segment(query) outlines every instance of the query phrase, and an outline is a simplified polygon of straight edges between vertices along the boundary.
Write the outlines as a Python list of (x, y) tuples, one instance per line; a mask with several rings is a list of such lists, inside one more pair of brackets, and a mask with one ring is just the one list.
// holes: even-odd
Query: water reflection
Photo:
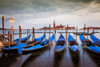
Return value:
[(4, 56), (0, 58), (0, 67), (10, 67), (10, 65), (11, 65), (18, 60), (16, 58), (20, 55), (16, 54), (9, 54), (6, 56)]
[[(40, 55), (41, 57), (41, 53), (42, 55), (46, 50), (50, 50), (47, 48), (45, 49), (43, 49), (43, 50), (32, 53), (22, 65), (22, 67), (33, 67), (33, 64), (32, 64), (36, 58), (37, 59)], [(39, 64), (38, 62), (37, 65)]]
[(76, 53), (70, 50), (69, 49), (70, 54), (73, 64), (74, 67), (80, 67), (79, 63), (80, 65), (80, 55), (79, 54), (81, 53)]
[(100, 55), (95, 54), (87, 50), (86, 51), (87, 53), (92, 60), (96, 65), (98, 67), (100, 67)]
[(63, 60), (65, 49), (64, 51), (57, 53), (54, 54), (54, 67), (60, 67), (61, 62), (62, 64), (62, 58)]

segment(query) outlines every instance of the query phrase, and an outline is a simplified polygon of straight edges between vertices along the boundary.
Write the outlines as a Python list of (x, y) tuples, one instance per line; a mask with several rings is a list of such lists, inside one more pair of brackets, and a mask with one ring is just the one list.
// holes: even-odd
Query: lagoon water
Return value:
[[(66, 32), (63, 30), (59, 30), (61, 31), (57, 31), (56, 34), (56, 38), (52, 44), (51, 48), (48, 48), (44, 50), (34, 53), (27, 54), (25, 55), (21, 55), (21, 56), (16, 54), (8, 55), (4, 57), (2, 57), (1, 53), (0, 56), (0, 67), (100, 67), (100, 56), (94, 55), (93, 53), (86, 51), (86, 49), (82, 47), (81, 47), (81, 43), (79, 39), (79, 38), (78, 36), (78, 41), (81, 48), (81, 49), (79, 56), (76, 56), (69, 51), (68, 47), (66, 47), (65, 51), (59, 54), (54, 53), (54, 47), (55, 43), (58, 38), (60, 34), (60, 33), (57, 32)], [(35, 33), (35, 36), (36, 38), (41, 36), (44, 34), (42, 33)], [(98, 33), (94, 34), (96, 37), (100, 38), (100, 34)], [(14, 39), (18, 38), (18, 34), (16, 34), (15, 36), (14, 34)], [(49, 37), (49, 33), (47, 33), (46, 36), (47, 40)], [(22, 38), (23, 37), (27, 36), (27, 34), (22, 34)], [(77, 36), (71, 33), (71, 34), (74, 38)], [(18, 33), (18, 31), (13, 32), (16, 33)], [(65, 37), (65, 33), (61, 33), (64, 35)], [(23, 31), (21, 32), (25, 32), (27, 31)], [(99, 30), (96, 31), (99, 32)], [(0, 32), (1, 34), (2, 32), (2, 31)], [(31, 37), (30, 40), (32, 39)], [(36, 32), (38, 32), (37, 30)], [(51, 34), (52, 36), (52, 33)]]

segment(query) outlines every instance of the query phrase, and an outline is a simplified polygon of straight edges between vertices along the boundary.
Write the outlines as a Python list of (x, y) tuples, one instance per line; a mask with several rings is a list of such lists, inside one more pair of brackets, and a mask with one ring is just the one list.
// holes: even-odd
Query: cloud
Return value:
[[(66, 24), (66, 21), (70, 23), (70, 22), (73, 23), (74, 23), (74, 21), (78, 22), (77, 24), (81, 21), (82, 17), (90, 15), (97, 13), (100, 13), (100, 0), (1, 0), (0, 3), (0, 13), (1, 17), (2, 15), (6, 16), (10, 16), (14, 18), (16, 23), (15, 23), (14, 27), (15, 26), (20, 24), (24, 26), (25, 24), (30, 25), (31, 23), (37, 27), (36, 25), (41, 24), (42, 21), (44, 25), (47, 24), (51, 23), (49, 24), (51, 24), (54, 19), (58, 21), (57, 22)], [(77, 17), (77, 18), (74, 17), (78, 16)], [(95, 22), (97, 20), (96, 18)], [(32, 27), (32, 26), (33, 25), (29, 26)], [(84, 20), (86, 19), (85, 17)], [(90, 19), (87, 21), (88, 22)], [(81, 16), (81, 20), (80, 18)]]
[(57, 13), (62, 13), (65, 12), (63, 13), (67, 12), (65, 13), (69, 12), (73, 12), (78, 10), (83, 9), (90, 6), (88, 5), (93, 2), (99, 2), (99, 0), (94, 1), (96, 0), (1, 0), (0, 5), (0, 10), (1, 8), (0, 13), (1, 14), (16, 14), (20, 13), (23, 14), (27, 13), (31, 13), (36, 14), (34, 13), (49, 12), (57, 12), (55, 13), (59, 12)]
[(89, 3), (95, 0), (62, 0), (68, 2), (72, 2), (77, 3), (75, 2), (80, 3), (78, 2), (85, 3)]

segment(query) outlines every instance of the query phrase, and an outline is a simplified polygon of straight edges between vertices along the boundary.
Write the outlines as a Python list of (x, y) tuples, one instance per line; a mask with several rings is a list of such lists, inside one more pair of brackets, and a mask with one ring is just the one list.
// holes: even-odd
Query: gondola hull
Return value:
[(63, 37), (62, 33), (56, 42), (56, 46), (55, 44), (54, 51), (56, 52), (60, 52), (64, 51), (65, 47), (65, 43), (66, 43), (64, 36)]
[(25, 44), (31, 44), (37, 42), (41, 42), (45, 37), (45, 33), (42, 37), (38, 38), (36, 38), (32, 41), (29, 41)]
[(69, 46), (69, 50), (71, 54), (75, 55), (79, 55), (80, 51), (79, 50), (75, 51), (73, 51)]
[(47, 45), (49, 44), (46, 45), (46, 46), (39, 48), (35, 49), (25, 50), (23, 49), (22, 51), (24, 52), (21, 54), (27, 54), (31, 53), (36, 52), (47, 49), (49, 47)]
[[(31, 37), (31, 33), (29, 36), (22, 38), (21, 37), (21, 42), (24, 43)], [(18, 39), (20, 38), (18, 38), (14, 40), (15, 42), (20, 40)]]
[[(11, 53), (18, 52), (18, 48), (20, 47), (25, 48), (31, 47), (33, 45), (31, 44), (26, 45), (28, 44), (22, 44), (18, 41), (16, 39), (17, 45), (16, 46), (8, 47), (6, 47), (2, 48), (3, 53)], [(35, 45), (40, 43), (45, 37), (45, 36), (44, 34), (41, 38), (40, 36), (40, 40), (39, 38), (37, 39), (41, 41), (35, 41), (34, 44)]]
[(95, 44), (100, 47), (100, 39), (94, 36), (95, 35), (90, 35), (91, 40), (95, 43), (93, 44)]
[(78, 42), (69, 34), (68, 38), (69, 50), (73, 53), (77, 54), (80, 53), (80, 49), (78, 45)]
[[(84, 33), (80, 32), (82, 33), (75, 33), (75, 32), (72, 34), (83, 35), (84, 35)], [(93, 32), (91, 33), (85, 33), (85, 36), (86, 35), (90, 35), (95, 34)]]
[(61, 53), (65, 51), (65, 46), (62, 46), (64, 47), (59, 50), (56, 50), (56, 48), (54, 52), (57, 53)]
[(88, 46), (84, 46), (86, 47), (86, 52), (87, 50), (90, 54), (90, 52), (94, 54), (95, 55), (96, 55), (100, 56), (100, 53), (94, 51), (89, 49)]
[(18, 53), (18, 48), (14, 48), (16, 49), (5, 49), (7, 50), (3, 49), (2, 48), (2, 52), (5, 53)]
[[(2, 52), (5, 53), (18, 53), (18, 47), (10, 49), (2, 49)], [(27, 45), (25, 46), (21, 47), (23, 48), (27, 48), (33, 46), (31, 45)], [(37, 42), (35, 43), (33, 44), (35, 45), (40, 43), (41, 42)], [(20, 43), (20, 45), (21, 45), (21, 44)]]
[(54, 34), (50, 37), (50, 41), (49, 39), (45, 39), (45, 41), (41, 42), (38, 44), (28, 48), (23, 48), (22, 50), (24, 55), (25, 54), (31, 53), (43, 50), (48, 48), (49, 43), (50, 43), (55, 39), (55, 35)]
[[(80, 35), (80, 39), (82, 43), (82, 45), (83, 43), (86, 49), (87, 50), (92, 53), (97, 54), (95, 55), (100, 55), (100, 48), (92, 43), (92, 42), (88, 39), (84, 38), (84, 36)], [(92, 44), (87, 45), (89, 44), (86, 44), (86, 40), (87, 42), (90, 41), (91, 43)], [(84, 40), (85, 39), (85, 45), (84, 43), (83, 39)], [(92, 47), (92, 48), (91, 49), (91, 47)]]

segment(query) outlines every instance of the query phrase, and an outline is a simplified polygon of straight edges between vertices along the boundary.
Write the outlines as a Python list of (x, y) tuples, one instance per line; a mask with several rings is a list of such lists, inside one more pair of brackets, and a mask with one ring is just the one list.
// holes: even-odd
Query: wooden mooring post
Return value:
[(8, 31), (8, 44), (10, 48), (11, 40), (10, 37), (11, 39), (10, 35), (10, 31)]
[(84, 24), (84, 46), (85, 44), (85, 35), (86, 33), (85, 32), (86, 24)]
[(68, 23), (67, 26), (65, 30), (66, 33), (66, 47), (68, 47), (68, 43), (67, 42), (68, 42), (67, 37), (68, 39)]
[(32, 40), (33, 41), (35, 37), (35, 30), (33, 26), (33, 34), (32, 37), (33, 35)]
[(44, 30), (45, 38), (46, 40), (46, 29)]
[(14, 39), (14, 28), (13, 30), (13, 41)]
[[(27, 37), (30, 35), (30, 29), (27, 29)], [(27, 38), (27, 41), (29, 40), (30, 42), (30, 38)]]
[(87, 38), (88, 40), (89, 30), (89, 26), (87, 29)]
[[(29, 36), (30, 34), (30, 28), (29, 30)], [(28, 40), (30, 41), (30, 37)]]
[(54, 30), (55, 40), (56, 38), (56, 32), (55, 21), (54, 22), (54, 26), (53, 24)]
[(19, 41), (21, 44), (21, 39), (22, 35), (21, 26), (19, 24)]
[[(5, 36), (4, 27), (4, 21), (5, 17), (3, 15), (2, 18), (2, 26), (3, 30), (2, 28), (3, 36)], [(4, 42), (4, 37), (3, 40)]]
[(76, 28), (76, 40), (77, 42), (77, 38), (78, 26)]
[[(34, 41), (35, 35), (35, 30), (33, 26), (33, 30), (32, 41)], [(32, 46), (34, 46), (34, 43), (32, 43)]]
[[(50, 42), (51, 30), (51, 25), (49, 23), (49, 42)], [(49, 43), (49, 47), (51, 47), (51, 43)]]
[[(54, 40), (56, 44), (56, 31), (55, 20), (53, 23), (54, 31), (55, 39)], [(53, 48), (55, 45), (54, 43)]]
[(14, 38), (13, 27), (12, 25), (11, 28), (11, 43), (14, 39), (12, 38)]
[[(27, 38), (29, 34), (28, 29), (27, 28)], [(28, 37), (27, 40), (28, 42)]]

